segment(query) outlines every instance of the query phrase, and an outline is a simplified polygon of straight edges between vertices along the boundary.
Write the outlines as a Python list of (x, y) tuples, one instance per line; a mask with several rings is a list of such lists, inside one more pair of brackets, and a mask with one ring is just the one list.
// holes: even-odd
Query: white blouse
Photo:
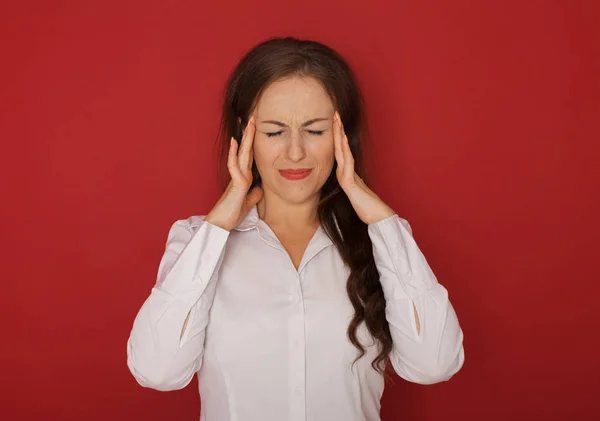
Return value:
[[(165, 251), (159, 265), (157, 281), (135, 319), (127, 347), (128, 367), (141, 385), (163, 391), (182, 389), (198, 373), (202, 421), (380, 421), (380, 400), (384, 387), (384, 377), (372, 368), (371, 363), (378, 352), (363, 322), (357, 331), (367, 353), (352, 367), (357, 351), (347, 338), (347, 328), (354, 312), (345, 289), (349, 272), (336, 248), (322, 228), (317, 229), (296, 271), (288, 254), (267, 224), (260, 219), (255, 206), (241, 223), (230, 232), (204, 221), (203, 215), (174, 222), (169, 232)], [(411, 382), (430, 384), (447, 380), (460, 369), (464, 361), (463, 334), (446, 290), (437, 280), (413, 238), (408, 222), (396, 215), (367, 226), (386, 302), (386, 315), (393, 340), (391, 364), (398, 375)], [(418, 314), (421, 329), (418, 333), (413, 304)], [(181, 333), (188, 312), (190, 316), (183, 337)]]

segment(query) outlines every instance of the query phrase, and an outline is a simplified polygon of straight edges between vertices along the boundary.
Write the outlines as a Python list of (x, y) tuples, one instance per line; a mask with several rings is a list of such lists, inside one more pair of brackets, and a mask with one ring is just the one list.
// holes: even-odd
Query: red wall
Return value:
[(348, 57), (363, 84), (368, 104), (376, 169), (371, 186), (413, 226), (414, 234), (441, 282), (448, 288), (465, 332), (466, 363), (462, 371), (446, 384), (419, 387), (400, 380), (385, 390), (383, 420), (503, 420), (587, 420), (600, 410), (598, 380), (600, 374), (597, 264), (599, 236), (600, 68), (599, 3), (595, 1), (368, 1), (369, 8), (351, 6), (342, 1), (263, 2), (143, 1), (72, 1), (6, 1), (0, 6), (1, 78), (0, 138), (1, 322), (0, 420), (197, 420), (200, 407), (195, 383), (181, 392), (162, 393), (140, 388), (126, 368), (126, 342), (134, 316), (153, 284), (169, 226), (174, 220), (207, 212), (218, 197), (213, 142), (217, 127), (220, 88), (241, 53), (269, 35), (288, 34), (325, 41)]

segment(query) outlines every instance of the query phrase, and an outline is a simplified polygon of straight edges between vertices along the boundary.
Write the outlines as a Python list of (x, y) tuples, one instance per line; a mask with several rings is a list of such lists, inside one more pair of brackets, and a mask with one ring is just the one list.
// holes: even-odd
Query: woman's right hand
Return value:
[(253, 145), (255, 130), (255, 121), (253, 115), (249, 121), (243, 134), (240, 146), (232, 136), (229, 150), (227, 166), (231, 177), (231, 180), (225, 191), (213, 208), (205, 218), (205, 221), (229, 231), (239, 224), (250, 210), (262, 198), (263, 192), (260, 187), (254, 187), (250, 193), (247, 193), (252, 183)]

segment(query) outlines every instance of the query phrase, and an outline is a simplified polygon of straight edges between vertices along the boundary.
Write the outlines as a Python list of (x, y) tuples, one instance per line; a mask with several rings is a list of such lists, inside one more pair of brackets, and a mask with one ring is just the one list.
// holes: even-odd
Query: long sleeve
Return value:
[[(180, 389), (186, 386), (201, 366), (206, 328), (208, 323), (208, 316), (215, 295), (217, 276), (229, 232), (223, 229), (204, 221), (202, 217), (191, 217), (186, 220), (178, 220), (172, 226), (168, 234), (165, 251), (160, 261), (156, 283), (136, 316), (127, 345), (127, 364), (134, 377), (143, 386), (163, 391)], [(182, 330), (187, 317), (188, 321), (182, 336)]]
[[(397, 374), (406, 380), (422, 384), (431, 384), (448, 380), (461, 368), (464, 362), (463, 333), (460, 327), (457, 316), (448, 298), (448, 292), (438, 281), (412, 236), (412, 232), (409, 223), (397, 215), (394, 215), (368, 226), (368, 232), (373, 244), (373, 253), (386, 301), (386, 317), (388, 321), (393, 341), (393, 348), (390, 359)], [(417, 321), (415, 317), (415, 308), (418, 315), (420, 329), (417, 331)]]

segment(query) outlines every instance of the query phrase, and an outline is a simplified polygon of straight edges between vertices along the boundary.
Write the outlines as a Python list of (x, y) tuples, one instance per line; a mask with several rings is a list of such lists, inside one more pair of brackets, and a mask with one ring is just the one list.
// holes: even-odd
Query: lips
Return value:
[(308, 176), (312, 171), (312, 169), (303, 168), (301, 169), (291, 169), (279, 170), (280, 174), (285, 178), (291, 180), (299, 180), (308, 177)]

